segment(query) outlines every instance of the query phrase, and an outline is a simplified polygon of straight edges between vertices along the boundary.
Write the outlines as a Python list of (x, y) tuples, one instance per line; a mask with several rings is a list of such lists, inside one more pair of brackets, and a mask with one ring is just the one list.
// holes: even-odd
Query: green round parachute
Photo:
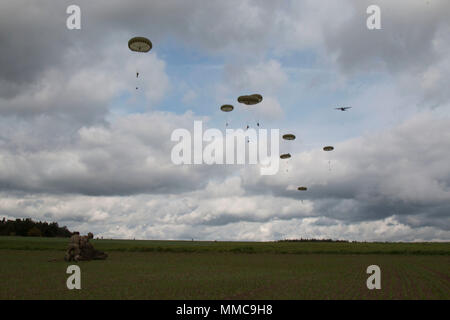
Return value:
[(288, 152), (287, 154), (284, 154), (280, 155), (280, 158), (283, 159), (287, 159), (291, 158), (291, 156)]
[(262, 102), (263, 98), (262, 95), (258, 94), (253, 94), (250, 96), (256, 99), (260, 102)]
[(231, 105), (223, 105), (219, 108), (224, 112), (230, 112), (234, 110), (234, 107)]
[[(221, 111), (226, 112), (226, 113), (230, 112), (234, 110), (234, 107), (231, 105), (227, 104), (220, 106)], [(226, 118), (226, 127), (228, 127), (229, 123), (229, 117), (227, 113)]]
[(134, 37), (128, 41), (128, 46), (130, 50), (137, 52), (145, 52), (143, 53), (150, 51), (152, 47), (152, 44), (150, 40), (144, 37)]
[(295, 135), (291, 134), (286, 134), (281, 137), (285, 140), (295, 140), (296, 136), (295, 138)]
[[(332, 146), (326, 146), (322, 149), (325, 151), (329, 151), (327, 152), (332, 151), (334, 150), (334, 147)], [(331, 170), (331, 160), (328, 160), (329, 170), (330, 172)]]
[[(145, 53), (151, 50), (152, 46), (152, 44), (150, 40), (144, 37), (134, 37), (128, 41), (128, 46), (130, 50), (136, 52)], [(140, 73), (137, 66), (136, 67), (136, 79), (139, 78)], [(139, 88), (136, 82), (136, 91)]]
[[(254, 94), (250, 95), (243, 95), (238, 97), (237, 101), (240, 103), (242, 103), (248, 106), (255, 105), (261, 102), (263, 99), (262, 95), (258, 94)], [(255, 114), (252, 114), (253, 121), (254, 119), (258, 128), (260, 125), (260, 123), (258, 119), (257, 120)], [(246, 129), (249, 129), (250, 127), (249, 123), (247, 123)], [(252, 111), (253, 108), (249, 108), (248, 110), (251, 110), (252, 113), (255, 111)]]
[(257, 94), (253, 94), (251, 95), (247, 95), (239, 96), (237, 100), (240, 104), (241, 103), (248, 105), (254, 105), (260, 103), (263, 99), (261, 95)]
[(303, 187), (298, 187), (298, 189), (296, 190), (301, 191), (307, 191), (307, 187), (301, 186)]

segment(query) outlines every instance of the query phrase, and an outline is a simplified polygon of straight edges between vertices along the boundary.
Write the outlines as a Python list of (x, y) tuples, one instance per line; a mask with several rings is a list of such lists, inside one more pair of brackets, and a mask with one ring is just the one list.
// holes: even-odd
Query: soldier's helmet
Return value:
[(89, 232), (88, 234), (88, 238), (91, 239), (93, 239), (93, 233)]
[(77, 231), (74, 231), (73, 233), (74, 235), (78, 235), (81, 234)]

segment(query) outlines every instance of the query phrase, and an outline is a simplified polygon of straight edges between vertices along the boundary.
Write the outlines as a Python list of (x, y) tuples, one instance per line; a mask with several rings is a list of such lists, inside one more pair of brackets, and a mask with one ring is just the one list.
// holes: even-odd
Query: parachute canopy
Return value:
[(332, 146), (326, 146), (322, 149), (325, 151), (333, 151), (334, 149), (334, 147)]
[(230, 112), (235, 108), (231, 105), (223, 105), (219, 108), (224, 112)]
[(307, 191), (307, 187), (305, 187), (301, 186), (303, 187), (298, 187), (298, 189), (296, 190), (301, 191)]
[(281, 137), (285, 140), (295, 140), (296, 136), (295, 138), (295, 135), (291, 134), (286, 134)]
[(260, 103), (263, 99), (263, 97), (259, 94), (254, 94), (250, 95), (245, 95), (238, 97), (237, 101), (240, 103), (242, 103), (248, 105), (254, 105)]
[(130, 39), (128, 43), (128, 46), (130, 50), (137, 52), (147, 52), (151, 50), (152, 46), (152, 44), (150, 40), (144, 37), (135, 37), (131, 39)]
[(253, 94), (250, 96), (256, 99), (259, 100), (260, 103), (263, 99), (262, 95), (258, 94)]
[(280, 155), (280, 158), (283, 159), (287, 159), (291, 158), (291, 156), (288, 152), (287, 154), (284, 154)]

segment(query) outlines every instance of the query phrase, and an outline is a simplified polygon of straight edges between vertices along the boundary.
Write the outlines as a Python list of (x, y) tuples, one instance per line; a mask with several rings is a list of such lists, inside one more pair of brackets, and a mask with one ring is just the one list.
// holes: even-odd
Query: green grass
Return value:
[[(241, 242), (187, 241), (160, 241), (138, 240), (91, 240), (94, 246), (100, 250), (110, 252), (183, 252), (187, 253), (216, 252), (222, 253), (226, 252), (237, 253), (265, 253), (288, 254), (392, 254), (403, 255), (407, 254), (420, 255), (450, 255), (450, 243), (348, 243), (338, 242), (334, 243), (320, 242)], [(42, 238), (20, 237), (0, 237), (0, 249), (27, 250), (66, 250), (68, 239), (64, 238)]]
[[(67, 290), (66, 285), (68, 264), (62, 259), (68, 239), (0, 237), (0, 299), (244, 299), (450, 299), (450, 266), (449, 243), (316, 243), (236, 242), (167, 241), (93, 240), (95, 248), (108, 252), (109, 258), (103, 261), (80, 262), (82, 290)], [(380, 266), (382, 290), (368, 290), (366, 286), (366, 268), (373, 264)]]
[[(67, 277), (66, 269), (69, 264), (61, 260), (61, 251), (44, 251), (0, 250), (0, 299), (240, 299), (433, 299), (450, 299), (449, 271), (450, 267), (450, 256), (354, 255), (305, 255), (204, 253), (126, 252), (111, 252), (108, 260), (77, 263), (81, 269), (81, 290), (68, 290), (65, 285)], [(366, 267), (372, 264), (380, 265), (381, 271), (381, 281), (382, 289), (371, 291), (366, 288)], [(47, 262), (53, 258), (59, 259), (55, 262)]]

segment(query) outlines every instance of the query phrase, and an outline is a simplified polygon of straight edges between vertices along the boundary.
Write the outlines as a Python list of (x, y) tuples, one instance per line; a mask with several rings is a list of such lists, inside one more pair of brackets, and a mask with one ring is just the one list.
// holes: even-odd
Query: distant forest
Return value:
[[(350, 241), (346, 240), (342, 240), (324, 239), (306, 239), (300, 238), (302, 239), (288, 239), (278, 240), (278, 242), (342, 242), (346, 243)], [(354, 240), (353, 242), (355, 242)]]
[(0, 222), (0, 236), (23, 236), (46, 237), (69, 237), (73, 234), (65, 227), (67, 226), (59, 227), (58, 223), (54, 222), (50, 223), (38, 221), (40, 222), (36, 222), (28, 218), (25, 219), (7, 220), (4, 218)]

